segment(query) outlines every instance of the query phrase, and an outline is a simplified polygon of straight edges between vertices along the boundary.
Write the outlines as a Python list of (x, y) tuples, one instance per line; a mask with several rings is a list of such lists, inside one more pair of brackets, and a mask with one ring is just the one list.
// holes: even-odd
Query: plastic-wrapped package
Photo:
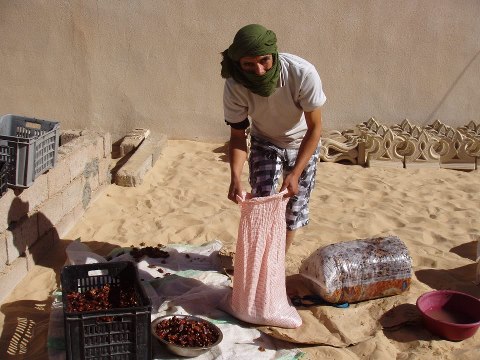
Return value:
[(288, 328), (298, 328), (302, 323), (301, 318), (294, 306), (290, 304), (286, 293), (285, 272), (285, 241), (286, 231), (285, 214), (288, 198), (283, 199), (284, 192), (270, 196), (247, 199), (239, 199), (241, 214), (235, 256), (233, 286), (230, 303), (233, 316), (250, 323)]
[(328, 302), (332, 303), (355, 302), (382, 297), (399, 294), (409, 289), (411, 278), (411, 259), (406, 246), (397, 236), (382, 237), (353, 240), (329, 245), (318, 249), (302, 262), (299, 272), (302, 276), (308, 279), (314, 292)]

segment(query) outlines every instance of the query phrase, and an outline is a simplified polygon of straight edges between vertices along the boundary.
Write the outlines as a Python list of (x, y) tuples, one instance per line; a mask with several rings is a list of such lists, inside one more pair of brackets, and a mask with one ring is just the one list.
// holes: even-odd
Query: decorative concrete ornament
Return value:
[(338, 131), (332, 131), (326, 137), (321, 139), (320, 156), (321, 161), (332, 162), (347, 161), (354, 165), (357, 164), (358, 154), (358, 149), (359, 137), (351, 136), (346, 133), (343, 134)]

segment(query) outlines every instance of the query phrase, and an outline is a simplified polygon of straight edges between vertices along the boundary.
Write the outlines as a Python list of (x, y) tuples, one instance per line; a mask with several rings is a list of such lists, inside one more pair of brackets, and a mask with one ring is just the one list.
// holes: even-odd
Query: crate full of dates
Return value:
[(328, 245), (318, 249), (302, 262), (299, 272), (308, 282), (314, 292), (328, 302), (335, 303), (356, 302), (399, 294), (409, 289), (411, 280), (411, 258), (405, 244), (396, 236), (380, 237), (354, 240)]
[(139, 280), (138, 271), (134, 263), (127, 261), (65, 266), (62, 270), (61, 278), (64, 318), (66, 353), (66, 358), (70, 360), (83, 359), (121, 359), (130, 360), (151, 359), (151, 340), (150, 327), (151, 303), (144, 290)]

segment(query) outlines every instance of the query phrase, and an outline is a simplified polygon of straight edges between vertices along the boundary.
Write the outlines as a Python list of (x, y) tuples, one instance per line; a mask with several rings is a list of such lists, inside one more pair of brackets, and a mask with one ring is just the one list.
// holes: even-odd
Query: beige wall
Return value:
[(480, 123), (480, 0), (390, 0), (232, 1), (210, 0), (95, 0), (75, 1), (45, 0), (0, 0), (0, 114), (13, 113), (61, 121), (62, 128), (87, 128), (110, 131), (117, 138), (134, 127), (146, 127), (174, 138), (209, 140), (227, 140), (228, 129), (223, 122), (222, 98), (223, 82), (219, 75), (220, 52), (228, 46), (237, 30), (247, 23), (260, 23), (276, 32), (280, 51), (295, 53), (315, 64), (321, 76), (328, 99), (323, 109), (325, 129), (348, 129), (374, 115), (382, 123), (393, 124), (407, 118), (417, 125), (425, 125), (438, 119), (453, 126), (463, 125), (472, 120)]

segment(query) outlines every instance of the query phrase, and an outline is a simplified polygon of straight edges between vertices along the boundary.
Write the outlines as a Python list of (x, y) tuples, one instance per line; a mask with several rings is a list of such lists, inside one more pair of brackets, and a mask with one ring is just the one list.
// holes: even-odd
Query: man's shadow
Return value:
[[(33, 299), (14, 301), (16, 294), (8, 293), (0, 309), (4, 316), (4, 323), (0, 338), (0, 359), (46, 358), (47, 354), (46, 341), (48, 334), (48, 330), (51, 302), (50, 294), (54, 289), (42, 289), (44, 278), (37, 284), (32, 277), (32, 288), (26, 288), (25, 281), (30, 281), (28, 272), (36, 265), (54, 270), (55, 282), (55, 287), (58, 288), (60, 283), (60, 271), (66, 259), (65, 248), (71, 241), (60, 239), (57, 229), (44, 213), (31, 211), (28, 201), (24, 201), (18, 196), (22, 192), (15, 189), (15, 196), (11, 204), (8, 215), (7, 242), (7, 264), (13, 267), (7, 271), (18, 272), (18, 277), (24, 277), (16, 286), (24, 286), (24, 293), (31, 293)], [(45, 300), (37, 300), (41, 296)], [(13, 300), (9, 299), (13, 296)]]

